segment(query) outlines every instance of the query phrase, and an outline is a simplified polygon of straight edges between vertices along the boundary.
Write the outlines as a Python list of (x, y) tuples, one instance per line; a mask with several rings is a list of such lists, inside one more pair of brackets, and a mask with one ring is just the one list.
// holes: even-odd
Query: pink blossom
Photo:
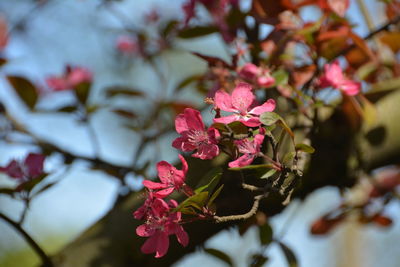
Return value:
[(235, 113), (235, 114), (228, 116), (214, 119), (214, 122), (228, 124), (235, 121), (240, 121), (245, 125), (249, 127), (256, 127), (260, 125), (259, 115), (265, 112), (272, 112), (275, 108), (275, 101), (272, 99), (270, 99), (263, 104), (259, 106), (252, 108), (253, 104), (255, 101), (255, 96), (250, 85), (245, 83), (240, 83), (233, 91), (231, 96), (226, 92), (222, 90), (218, 90), (215, 95), (215, 103), (216, 107), (224, 111), (231, 112)]
[(62, 76), (51, 76), (46, 79), (47, 84), (52, 90), (57, 91), (69, 90), (73, 89), (80, 84), (84, 83), (88, 83), (92, 82), (93, 75), (92, 74), (88, 69), (81, 67), (71, 67), (67, 66), (66, 71)]
[(0, 167), (0, 172), (4, 172), (9, 176), (18, 180), (21, 182), (25, 182), (35, 178), (39, 176), (43, 173), (43, 165), (45, 158), (45, 156), (41, 154), (30, 153), (23, 161), (12, 160), (6, 167)]
[(179, 190), (184, 184), (185, 178), (188, 168), (187, 163), (183, 156), (179, 155), (179, 157), (182, 163), (182, 170), (177, 169), (166, 161), (160, 161), (157, 165), (158, 176), (162, 183), (153, 182), (148, 180), (143, 180), (143, 185), (149, 189), (154, 190), (158, 190), (154, 192), (154, 197), (163, 198), (171, 194), (175, 190)]
[(124, 54), (131, 54), (129, 55), (136, 53), (138, 50), (138, 46), (137, 42), (133, 37), (126, 35), (123, 35), (119, 36), (116, 42), (116, 47), (118, 51)]
[(343, 71), (340, 66), (338, 60), (336, 60), (331, 64), (326, 64), (324, 67), (324, 74), (319, 80), (319, 84), (322, 88), (327, 87), (332, 87), (338, 89), (342, 91), (346, 94), (351, 96), (359, 93), (361, 89), (361, 84), (352, 80), (348, 79), (344, 76)]
[(342, 17), (344, 17), (347, 10), (349, 8), (350, 2), (349, 0), (319, 0), (318, 3), (321, 9), (329, 10), (334, 12), (338, 15)]
[(169, 246), (169, 235), (176, 235), (178, 241), (182, 246), (187, 246), (189, 239), (188, 235), (180, 224), (181, 218), (181, 212), (172, 212), (170, 211), (178, 206), (177, 202), (170, 199), (168, 203), (161, 199), (156, 198), (152, 203), (149, 213), (146, 219), (146, 223), (137, 227), (136, 231), (137, 235), (144, 237), (150, 237), (145, 242), (141, 248), (141, 251), (146, 254), (155, 253), (155, 257), (159, 258), (163, 256), (167, 253)]
[(219, 132), (214, 128), (210, 128), (206, 131), (200, 112), (190, 108), (186, 108), (183, 113), (178, 115), (175, 120), (175, 124), (176, 130), (182, 136), (177, 138), (173, 141), (172, 146), (185, 152), (190, 151), (196, 150), (198, 151), (191, 156), (203, 159), (211, 159), (219, 154), (218, 140), (219, 136)]
[(268, 87), (274, 84), (275, 83), (275, 79), (271, 76), (269, 70), (261, 67), (259, 67), (251, 63), (247, 63), (240, 69), (239, 74), (239, 76), (249, 81), (251, 81), (263, 87)]
[(235, 140), (234, 142), (237, 147), (239, 152), (243, 154), (242, 156), (233, 161), (228, 164), (230, 168), (237, 167), (243, 167), (251, 164), (256, 157), (260, 154), (260, 150), (264, 139), (265, 130), (262, 128), (260, 128), (260, 133), (258, 134), (251, 140), (248, 138), (239, 140)]

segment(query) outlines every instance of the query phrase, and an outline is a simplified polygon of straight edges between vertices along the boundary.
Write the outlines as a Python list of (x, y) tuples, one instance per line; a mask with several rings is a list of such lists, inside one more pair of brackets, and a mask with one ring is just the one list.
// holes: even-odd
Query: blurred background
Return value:
[[(22, 0), (13, 1), (0, 0), (0, 14), (7, 22), (10, 34), (9, 42), (3, 53), (9, 62), (0, 69), (0, 100), (25, 127), (40, 137), (76, 154), (88, 157), (95, 155), (103, 160), (127, 167), (135, 159), (141, 166), (149, 162), (149, 166), (160, 160), (174, 162), (179, 154), (170, 145), (176, 134), (168, 133), (157, 138), (137, 155), (136, 151), (142, 141), (141, 136), (130, 129), (129, 119), (118, 116), (109, 108), (102, 109), (91, 117), (90, 123), (96, 134), (97, 145), (84, 126), (71, 114), (46, 112), (54, 107), (66, 105), (73, 99), (68, 91), (55, 94), (44, 93), (38, 104), (39, 112), (31, 113), (18, 99), (6, 79), (5, 75), (21, 75), (27, 77), (45, 92), (47, 86), (45, 80), (48, 76), (62, 74), (66, 65), (82, 66), (92, 71), (94, 78), (89, 103), (93, 106), (100, 105), (134, 108), (136, 117), (146, 116), (154, 103), (190, 103), (194, 106), (201, 106), (204, 97), (195, 90), (185, 90), (175, 94), (173, 88), (187, 77), (204, 73), (207, 67), (205, 62), (191, 55), (188, 51), (194, 51), (213, 56), (227, 58), (229, 49), (219, 36), (213, 34), (206, 37), (188, 40), (176, 39), (171, 47), (160, 53), (151, 64), (138, 55), (121, 52), (117, 46), (119, 37), (129, 34), (129, 29), (144, 30), (150, 35), (156, 29), (172, 19), (183, 19), (182, 0), (128, 0), (120, 1), (80, 0), (52, 0), (44, 1)], [(387, 209), (395, 223), (388, 229), (348, 222), (341, 225), (327, 236), (317, 237), (309, 235), (310, 225), (318, 216), (340, 204), (339, 192), (334, 188), (323, 188), (312, 194), (303, 202), (296, 200), (282, 213), (272, 219), (273, 228), (296, 253), (300, 266), (365, 267), (381, 266), (396, 267), (399, 263), (398, 242), (400, 238), (399, 213), (398, 203), (392, 203)], [(84, 161), (75, 163), (69, 167), (64, 166), (60, 158), (53, 156), (46, 160), (45, 171), (54, 172), (45, 182), (58, 182), (32, 201), (23, 226), (50, 254), (56, 253), (109, 211), (118, 196), (123, 195), (131, 189), (140, 190), (143, 177), (128, 175), (123, 183), (102, 172), (90, 169)], [(234, 228), (222, 232), (208, 240), (205, 246), (226, 252), (238, 266), (247, 266), (248, 256), (259, 248), (256, 228), (248, 231), (242, 238)], [(37, 266), (40, 260), (16, 231), (0, 220), (0, 267)], [(34, 151), (32, 146), (0, 140), (0, 166), (4, 166), (13, 158), (23, 158), (26, 153)], [(175, 267), (194, 266), (227, 266), (223, 262), (207, 255), (199, 248), (197, 252), (188, 255), (174, 265)], [(118, 98), (111, 100), (105, 97), (104, 90), (113, 86), (126, 86), (145, 93), (147, 98)], [(22, 202), (0, 194), (0, 209), (16, 221), (23, 208)], [(355, 1), (351, 1), (348, 13), (356, 26), (355, 31), (364, 37), (368, 30)], [(384, 22), (383, 7), (379, 2), (367, 0), (367, 4), (377, 26)], [(267, 266), (287, 266), (280, 250), (272, 246), (268, 253), (270, 260)], [(313, 20), (318, 9), (309, 7), (301, 13), (305, 20)], [(5, 174), (0, 174), (1, 186), (13, 185)], [(155, 120), (148, 131), (161, 126), (161, 122)], [(250, 1), (241, 1), (242, 9), (250, 8)], [(211, 114), (204, 112), (205, 116), (211, 121)], [(0, 132), (5, 127), (0, 121)], [(150, 175), (156, 171), (150, 167)], [(25, 137), (15, 137), (20, 141)]]

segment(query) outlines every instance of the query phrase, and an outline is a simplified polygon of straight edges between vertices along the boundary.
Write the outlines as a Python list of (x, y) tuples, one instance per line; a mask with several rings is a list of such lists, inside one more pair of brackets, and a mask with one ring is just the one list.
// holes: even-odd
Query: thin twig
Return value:
[(261, 199), (266, 197), (268, 195), (266, 194), (261, 194), (263, 195), (258, 195), (254, 197), (254, 200), (252, 208), (246, 213), (238, 215), (222, 216), (215, 216), (213, 217), (216, 222), (219, 223), (237, 220), (242, 220), (247, 219), (254, 215), (257, 211), (259, 206), (259, 203)]
[(0, 214), (0, 218), (1, 218), (12, 226), (15, 230), (21, 234), (26, 241), (31, 247), (38, 255), (41, 259), (43, 263), (43, 267), (50, 267), (54, 266), (49, 257), (45, 252), (21, 226), (20, 224), (14, 221), (1, 212)]

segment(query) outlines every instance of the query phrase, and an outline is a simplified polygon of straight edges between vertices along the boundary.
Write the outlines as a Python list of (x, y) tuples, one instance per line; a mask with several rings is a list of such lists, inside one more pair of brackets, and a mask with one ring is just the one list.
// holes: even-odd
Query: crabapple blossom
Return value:
[(230, 168), (239, 167), (243, 167), (251, 164), (256, 157), (260, 154), (260, 150), (264, 139), (265, 130), (262, 128), (260, 128), (260, 133), (258, 134), (251, 140), (248, 138), (243, 139), (239, 140), (235, 140), (234, 142), (238, 149), (239, 153), (240, 153), (244, 154), (242, 156), (233, 161), (228, 164)]
[(90, 83), (92, 80), (93, 76), (91, 72), (87, 69), (83, 67), (70, 67), (68, 66), (64, 75), (60, 76), (51, 76), (46, 79), (47, 84), (52, 90), (57, 91), (69, 90), (73, 89), (78, 85), (82, 83)]
[(151, 201), (150, 207), (147, 211), (145, 224), (138, 226), (136, 230), (137, 235), (144, 237), (149, 237), (141, 247), (141, 251), (146, 254), (155, 253), (155, 257), (159, 258), (163, 256), (167, 253), (169, 246), (169, 235), (176, 235), (178, 241), (181, 245), (186, 246), (188, 245), (189, 239), (188, 235), (180, 224), (181, 218), (181, 212), (172, 212), (171, 210), (179, 206), (175, 200), (170, 200), (167, 202), (160, 198), (156, 198)]
[(250, 81), (254, 82), (260, 86), (264, 87), (268, 87), (274, 84), (275, 80), (271, 75), (268, 69), (263, 68), (259, 67), (252, 63), (247, 63), (240, 69), (239, 74), (239, 76), (249, 81)]
[(181, 136), (175, 139), (172, 144), (173, 147), (181, 150), (186, 152), (196, 150), (198, 151), (191, 156), (203, 159), (211, 159), (219, 154), (219, 150), (218, 143), (219, 133), (216, 129), (211, 127), (206, 130), (200, 113), (199, 111), (190, 108), (186, 108), (183, 113), (178, 115), (175, 120), (175, 126), (176, 130)]
[(345, 77), (337, 59), (331, 64), (326, 64), (324, 67), (324, 74), (319, 80), (319, 84), (322, 88), (331, 86), (342, 91), (346, 94), (351, 96), (359, 93), (361, 89), (361, 84)]
[(133, 37), (126, 35), (122, 35), (118, 37), (116, 41), (116, 49), (120, 52), (124, 54), (130, 55), (133, 54), (138, 51), (138, 46), (137, 42)]
[(274, 110), (276, 105), (274, 100), (270, 99), (261, 105), (251, 108), (254, 104), (255, 100), (255, 96), (252, 91), (252, 87), (248, 84), (244, 83), (240, 83), (233, 91), (231, 96), (226, 92), (222, 90), (218, 90), (215, 95), (215, 103), (216, 107), (224, 111), (231, 112), (235, 113), (235, 114), (228, 116), (214, 119), (214, 122), (228, 124), (235, 121), (238, 121), (249, 127), (256, 127), (260, 125), (259, 115), (265, 112), (270, 112)]
[(160, 161), (157, 165), (158, 176), (162, 183), (153, 182), (148, 180), (143, 180), (143, 185), (149, 189), (154, 191), (153, 193), (154, 197), (163, 198), (171, 194), (175, 190), (179, 190), (184, 184), (186, 174), (188, 170), (188, 166), (186, 161), (183, 156), (179, 155), (179, 157), (182, 163), (182, 170), (177, 169), (166, 161)]

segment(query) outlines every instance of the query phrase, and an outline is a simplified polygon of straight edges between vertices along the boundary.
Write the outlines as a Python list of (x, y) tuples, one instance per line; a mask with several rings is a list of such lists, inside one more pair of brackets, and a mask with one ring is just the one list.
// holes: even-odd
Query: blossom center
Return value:
[(207, 144), (209, 140), (209, 137), (206, 131), (190, 130), (188, 134), (188, 138), (189, 142), (196, 146), (202, 145), (203, 144)]

